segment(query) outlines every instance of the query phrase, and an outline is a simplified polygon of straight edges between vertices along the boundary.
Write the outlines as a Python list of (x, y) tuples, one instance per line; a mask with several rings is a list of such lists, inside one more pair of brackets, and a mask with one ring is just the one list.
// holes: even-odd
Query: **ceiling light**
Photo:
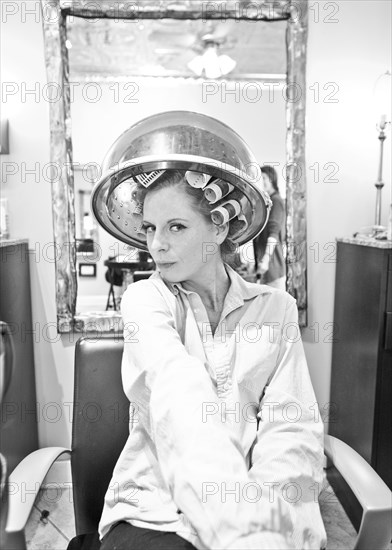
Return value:
[(218, 55), (218, 45), (212, 42), (207, 44), (203, 54), (196, 57), (188, 63), (189, 69), (193, 71), (196, 75), (200, 76), (204, 73), (206, 78), (212, 78), (210, 79), (218, 78), (231, 72), (236, 67), (236, 61), (226, 55)]

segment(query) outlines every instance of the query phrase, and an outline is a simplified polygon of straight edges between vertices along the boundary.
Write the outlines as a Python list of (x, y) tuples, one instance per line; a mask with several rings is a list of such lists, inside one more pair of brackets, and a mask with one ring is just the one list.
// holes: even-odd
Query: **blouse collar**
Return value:
[[(246, 281), (230, 266), (226, 263), (224, 263), (226, 271), (230, 279), (230, 285), (224, 302), (230, 307), (239, 306), (243, 305), (245, 300), (251, 299), (258, 295), (271, 293), (270, 287)], [(195, 291), (186, 290), (181, 283), (173, 283), (169, 282), (162, 277), (160, 272), (156, 271), (151, 277), (161, 279), (173, 294), (176, 296), (181, 292), (187, 295), (191, 294)]]

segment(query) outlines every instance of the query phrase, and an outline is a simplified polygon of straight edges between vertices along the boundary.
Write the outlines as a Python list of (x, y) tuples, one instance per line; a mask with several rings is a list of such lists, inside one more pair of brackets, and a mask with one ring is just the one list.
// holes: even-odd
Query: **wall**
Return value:
[[(309, 326), (304, 335), (306, 353), (318, 401), (322, 407), (329, 401), (331, 345), (328, 341), (329, 328), (324, 325), (333, 321), (333, 305), (335, 264), (328, 262), (328, 254), (332, 251), (336, 236), (350, 235), (362, 226), (373, 223), (375, 195), (373, 184), (377, 176), (378, 144), (370, 108), (373, 84), (378, 75), (390, 66), (390, 3), (384, 1), (332, 2), (337, 6), (336, 23), (329, 22), (331, 9), (319, 2), (319, 19), (317, 23), (314, 8), (310, 18), (308, 65), (307, 163), (309, 167), (319, 162), (321, 181), (314, 181), (315, 168), (308, 170), (308, 252)], [(8, 97), (6, 108), (11, 130), (10, 142), (11, 154), (2, 158), (3, 195), (10, 199), (11, 237), (16, 238), (28, 237), (30, 241), (33, 303), (33, 314), (36, 331), (35, 351), (37, 398), (40, 408), (39, 436), (41, 445), (69, 445), (71, 436), (70, 409), (73, 393), (73, 360), (75, 337), (71, 335), (57, 336), (54, 329), (56, 317), (54, 265), (49, 256), (52, 233), (51, 194), (44, 168), (49, 161), (49, 107), (41, 92), (46, 81), (41, 23), (38, 9), (29, 16), (19, 9), (2, 27), (1, 65), (3, 82), (15, 82), (14, 93)], [(386, 223), (386, 204), (390, 189), (390, 157), (386, 146), (383, 222)], [(328, 161), (338, 165), (337, 183), (326, 181), (328, 171), (323, 167)], [(326, 96), (333, 88), (322, 89), (331, 82), (339, 86), (336, 103), (326, 103)], [(237, 129), (247, 138), (247, 132), (257, 132), (262, 137), (266, 132), (261, 124)], [(102, 149), (93, 153), (101, 158), (106, 149), (105, 134), (102, 130)], [(23, 96), (25, 86), (38, 90), (37, 95)], [(107, 120), (114, 135), (107, 137), (109, 143), (117, 131), (112, 120)], [(319, 83), (321, 101), (316, 102), (313, 93)], [(6, 2), (1, 2), (3, 23), (5, 19), (4, 8)], [(26, 173), (26, 169), (35, 169), (38, 162), (36, 174)], [(254, 152), (264, 161), (261, 148)], [(5, 170), (15, 170), (13, 176)], [(318, 325), (319, 337), (314, 337)], [(75, 152), (82, 146), (75, 144)]]
[[(374, 224), (375, 196), (374, 183), (377, 179), (379, 146), (372, 105), (374, 83), (380, 74), (391, 68), (391, 4), (382, 0), (354, 2), (343, 0), (339, 2), (319, 2), (319, 23), (315, 19), (315, 11), (310, 10), (307, 69), (307, 135), (308, 197), (307, 208), (308, 230), (308, 260), (309, 328), (304, 334), (305, 348), (315, 388), (320, 404), (326, 404), (329, 400), (330, 374), (332, 349), (330, 324), (333, 320), (334, 281), (335, 273), (334, 251), (336, 237), (351, 236), (362, 227)], [(389, 145), (385, 145), (383, 207), (382, 222), (385, 226), (388, 218), (387, 211), (391, 196), (391, 134), (389, 126)], [(331, 168), (324, 165), (333, 162), (339, 171), (331, 178)], [(315, 162), (320, 166), (320, 177), (318, 183), (315, 178)], [(337, 103), (329, 103), (327, 99), (337, 99)], [(314, 91), (320, 90), (318, 102)], [(331, 4), (337, 6), (338, 10), (332, 11)], [(334, 336), (339, 337), (338, 326)]]

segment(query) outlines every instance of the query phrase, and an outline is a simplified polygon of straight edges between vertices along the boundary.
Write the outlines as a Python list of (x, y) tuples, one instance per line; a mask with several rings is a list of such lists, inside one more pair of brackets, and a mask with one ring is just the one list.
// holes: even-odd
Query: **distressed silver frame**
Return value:
[(306, 93), (305, 78), (308, 19), (308, 0), (279, 0), (208, 2), (196, 0), (179, 0), (175, 2), (154, 0), (145, 0), (139, 4), (135, 2), (102, 0), (93, 2), (89, 0), (41, 0), (47, 76), (48, 83), (62, 91), (61, 100), (50, 102), (50, 148), (51, 162), (55, 168), (51, 184), (52, 192), (53, 227), (56, 250), (61, 250), (61, 254), (56, 254), (56, 296), (58, 333), (65, 333), (73, 331), (82, 332), (88, 328), (88, 316), (83, 315), (83, 319), (76, 317), (77, 285), (75, 232), (74, 179), (72, 160), (72, 151), (68, 52), (66, 46), (66, 19), (71, 16), (87, 18), (148, 19), (229, 19), (261, 21), (287, 20), (286, 45), (287, 56), (286, 147), (287, 170), (286, 174), (287, 291), (297, 299), (300, 326), (307, 325), (306, 191), (305, 154), (305, 111)]

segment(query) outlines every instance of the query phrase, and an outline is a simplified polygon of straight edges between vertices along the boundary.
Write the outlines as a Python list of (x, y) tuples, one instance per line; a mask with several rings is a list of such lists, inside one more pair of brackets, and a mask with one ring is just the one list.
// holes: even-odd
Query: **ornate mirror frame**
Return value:
[(47, 76), (48, 84), (62, 91), (60, 100), (50, 102), (50, 153), (54, 176), (51, 181), (54, 237), (56, 249), (62, 252), (56, 255), (56, 285), (57, 325), (59, 333), (86, 331), (88, 318), (76, 316), (77, 287), (74, 192), (74, 178), (72, 158), (69, 71), (68, 51), (66, 45), (66, 19), (71, 16), (92, 19), (104, 18), (117, 19), (200, 19), (204, 20), (230, 19), (254, 21), (272, 21), (287, 20), (286, 42), (287, 60), (286, 108), (286, 195), (287, 291), (297, 299), (300, 326), (307, 326), (307, 314), (306, 199), (305, 142), (305, 108), (306, 94), (305, 77), (308, 22), (308, 7), (307, 0), (214, 1), (186, 0), (169, 1), (147, 0), (140, 2), (100, 0), (41, 0)]

